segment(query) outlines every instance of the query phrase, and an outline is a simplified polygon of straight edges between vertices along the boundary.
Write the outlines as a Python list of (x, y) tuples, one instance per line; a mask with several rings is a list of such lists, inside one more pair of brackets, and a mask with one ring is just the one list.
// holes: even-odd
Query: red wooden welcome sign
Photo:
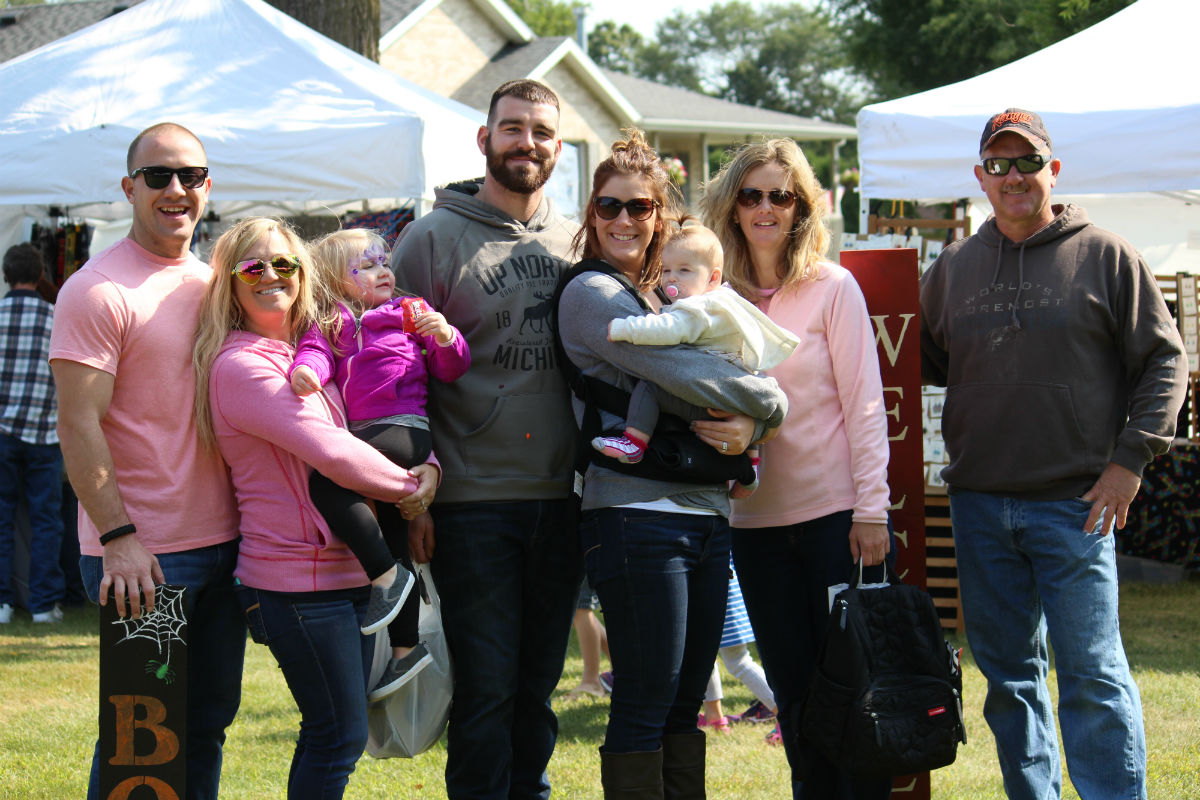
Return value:
[[(849, 250), (841, 252), (841, 264), (853, 274), (863, 292), (876, 337), (888, 423), (890, 454), (888, 478), (892, 504), (890, 510), (897, 546), (896, 571), (906, 583), (926, 588), (926, 571), (922, 410), (919, 339), (919, 294), (917, 253), (916, 249), (888, 249), (884, 250)], [(893, 785), (892, 797), (905, 800), (928, 800), (930, 793), (929, 772), (917, 775), (897, 777)]]

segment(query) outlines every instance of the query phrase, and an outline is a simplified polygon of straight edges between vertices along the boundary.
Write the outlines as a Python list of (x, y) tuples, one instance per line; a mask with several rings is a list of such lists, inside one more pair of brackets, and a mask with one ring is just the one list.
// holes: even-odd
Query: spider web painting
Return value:
[(155, 603), (153, 612), (135, 619), (131, 616), (117, 619), (111, 623), (123, 627), (125, 635), (116, 641), (116, 645), (139, 639), (148, 640), (156, 645), (160, 657), (165, 654), (165, 658), (146, 661), (146, 672), (167, 683), (172, 683), (175, 675), (170, 666), (171, 646), (174, 641), (186, 647), (183, 633), (187, 624), (183, 601), (185, 587), (158, 585), (155, 590)]

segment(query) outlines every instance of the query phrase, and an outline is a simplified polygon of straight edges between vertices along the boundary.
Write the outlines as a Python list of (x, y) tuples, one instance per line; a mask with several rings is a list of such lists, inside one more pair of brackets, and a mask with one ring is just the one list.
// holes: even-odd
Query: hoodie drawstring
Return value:
[[(1023, 286), (1023, 260), (1025, 248), (1025, 242), (1021, 242), (1018, 249), (1018, 278), (1015, 297), (1012, 303), (1010, 319), (1011, 327), (1017, 330), (1021, 329), (1020, 323), (1017, 312)], [(998, 285), (1002, 262), (1005, 238), (1001, 237), (997, 251), (997, 262), (991, 283), (992, 287)]]

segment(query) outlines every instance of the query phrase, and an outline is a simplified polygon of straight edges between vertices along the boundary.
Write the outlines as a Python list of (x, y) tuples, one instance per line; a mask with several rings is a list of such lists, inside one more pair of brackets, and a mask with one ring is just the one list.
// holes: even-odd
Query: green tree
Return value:
[(826, 0), (838, 23), (850, 61), (870, 80), (879, 99), (897, 97), (969, 78), (1011, 62), (1100, 21), (1130, 4), (1134, 0)]
[(645, 47), (644, 39), (638, 31), (627, 24), (618, 25), (613, 20), (603, 20), (594, 26), (588, 36), (588, 54), (596, 64), (607, 69), (628, 74), (636, 74), (637, 70), (638, 53)]
[(539, 36), (545, 37), (558, 36), (570, 36), (575, 33), (576, 25), (573, 9), (577, 6), (587, 7), (586, 4), (567, 2), (560, 0), (506, 0), (507, 3), (528, 26)]
[(613, 23), (600, 23), (589, 39), (589, 53), (600, 64), (665, 84), (685, 88), (739, 103), (828, 120), (851, 121), (863, 95), (863, 87), (848, 63), (829, 15), (799, 2), (780, 2), (756, 8), (740, 0), (729, 0), (692, 14), (678, 11), (658, 23), (653, 40), (647, 41), (626, 26), (619, 28)]

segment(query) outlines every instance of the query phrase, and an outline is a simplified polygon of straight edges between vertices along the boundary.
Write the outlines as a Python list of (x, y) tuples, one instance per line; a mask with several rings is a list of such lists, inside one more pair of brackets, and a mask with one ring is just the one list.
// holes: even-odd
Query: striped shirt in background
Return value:
[(0, 300), (0, 433), (14, 437), (28, 444), (41, 445), (58, 445), (56, 395), (48, 361), (50, 338), (53, 321), (53, 307), (32, 290), (14, 289)]

